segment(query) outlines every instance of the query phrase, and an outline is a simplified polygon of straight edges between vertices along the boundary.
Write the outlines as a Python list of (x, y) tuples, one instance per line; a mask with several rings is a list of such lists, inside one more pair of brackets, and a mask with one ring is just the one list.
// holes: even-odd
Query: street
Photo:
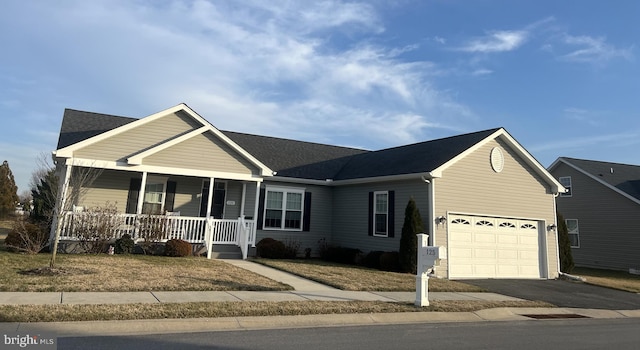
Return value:
[(615, 348), (616, 350), (637, 349), (640, 342), (640, 318), (626, 319), (596, 319), (460, 323), (387, 325), (346, 327), (307, 328), (249, 331), (213, 332), (113, 337), (87, 337), (59, 338), (58, 349), (224, 349), (302, 349), (306, 350), (321, 349), (453, 349), (516, 349), (520, 350), (537, 349), (594, 349)]

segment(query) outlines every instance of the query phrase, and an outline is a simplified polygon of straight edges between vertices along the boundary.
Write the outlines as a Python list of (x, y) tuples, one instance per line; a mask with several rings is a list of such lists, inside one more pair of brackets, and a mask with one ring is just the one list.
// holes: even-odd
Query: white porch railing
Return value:
[(235, 220), (180, 216), (119, 214), (105, 218), (104, 214), (97, 215), (90, 212), (66, 212), (61, 223), (60, 240), (76, 241), (79, 239), (78, 232), (94, 228), (107, 228), (112, 239), (119, 239), (125, 234), (129, 234), (134, 241), (143, 241), (150, 233), (154, 233), (153, 239), (160, 242), (164, 242), (170, 239), (181, 239), (193, 244), (204, 244), (207, 248), (207, 257), (211, 258), (212, 245), (238, 245), (241, 249), (243, 259), (247, 258), (249, 246), (255, 247), (255, 223), (251, 220), (245, 220), (243, 216)]

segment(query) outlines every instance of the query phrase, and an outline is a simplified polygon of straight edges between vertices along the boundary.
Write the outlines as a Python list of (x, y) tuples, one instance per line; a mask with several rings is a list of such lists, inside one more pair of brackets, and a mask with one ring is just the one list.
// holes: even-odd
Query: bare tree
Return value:
[[(36, 159), (37, 167), (32, 174), (31, 183), (34, 201), (38, 200), (41, 203), (34, 203), (36, 207), (40, 206), (46, 209), (39, 210), (39, 216), (49, 224), (52, 235), (50, 268), (54, 268), (56, 260), (59, 240), (66, 213), (72, 210), (74, 204), (77, 204), (90, 188), (91, 184), (102, 174), (103, 169), (92, 167), (68, 166), (64, 164), (54, 164), (55, 160), (43, 153)], [(38, 212), (38, 208), (35, 208), (34, 212)]]
[(58, 190), (54, 197), (56, 200), (52, 225), (52, 231), (54, 232), (51, 253), (50, 268), (54, 268), (56, 260), (58, 247), (63, 221), (67, 212), (71, 211), (74, 204), (79, 203), (81, 198), (86, 194), (90, 186), (102, 173), (104, 169), (91, 167), (68, 166), (60, 164), (57, 168), (64, 177), (59, 176), (59, 183)]

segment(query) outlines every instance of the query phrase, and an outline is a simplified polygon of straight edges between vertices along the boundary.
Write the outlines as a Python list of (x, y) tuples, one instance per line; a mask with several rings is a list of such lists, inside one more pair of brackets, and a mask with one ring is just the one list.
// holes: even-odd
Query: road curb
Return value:
[(113, 336), (120, 335), (137, 335), (229, 331), (238, 331), (299, 328), (357, 326), (397, 324), (475, 322), (541, 321), (522, 315), (533, 314), (541, 315), (548, 314), (577, 314), (596, 319), (617, 318), (640, 318), (640, 310), (609, 310), (558, 308), (497, 308), (481, 310), (474, 312), (425, 312), (362, 314), (341, 314), (253, 317), (231, 317), (188, 319), (119, 320), (115, 321), (12, 323), (0, 323), (0, 332), (16, 332), (34, 334), (41, 332), (52, 333), (59, 337)]

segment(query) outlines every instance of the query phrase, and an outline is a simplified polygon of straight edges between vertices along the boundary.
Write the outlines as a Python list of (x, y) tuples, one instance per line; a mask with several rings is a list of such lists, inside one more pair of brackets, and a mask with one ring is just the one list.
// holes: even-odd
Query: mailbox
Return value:
[(428, 235), (424, 234), (418, 234), (418, 267), (417, 265), (418, 274), (427, 273), (429, 269), (435, 266), (439, 266), (441, 259), (446, 259), (447, 257), (446, 247), (436, 246), (428, 246)]
[(428, 295), (428, 280), (429, 278), (427, 274), (434, 266), (439, 266), (441, 259), (447, 259), (447, 254), (446, 247), (434, 246), (428, 246), (428, 234), (417, 234), (418, 241), (416, 287), (416, 298), (415, 305), (420, 306), (429, 306)]

